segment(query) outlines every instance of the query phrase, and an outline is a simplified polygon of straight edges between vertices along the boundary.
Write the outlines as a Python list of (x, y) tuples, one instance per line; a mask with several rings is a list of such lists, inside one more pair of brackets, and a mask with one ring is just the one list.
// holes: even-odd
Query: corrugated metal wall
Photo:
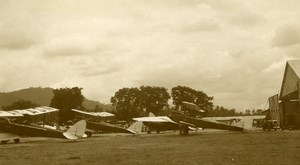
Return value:
[(269, 102), (270, 116), (269, 115), (270, 119), (271, 120), (275, 120), (280, 121), (279, 103), (279, 98), (278, 94), (275, 95), (268, 98)]

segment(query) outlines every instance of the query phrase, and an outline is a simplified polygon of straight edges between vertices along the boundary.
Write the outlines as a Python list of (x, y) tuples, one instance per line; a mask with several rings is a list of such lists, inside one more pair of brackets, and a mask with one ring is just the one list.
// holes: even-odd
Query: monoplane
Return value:
[[(217, 129), (235, 131), (243, 131), (243, 128), (235, 126), (227, 125), (222, 123), (209, 121), (202, 118), (201, 115), (197, 115), (197, 111), (199, 113), (203, 113), (204, 111), (199, 108), (196, 104), (186, 102), (182, 102), (185, 107), (180, 109), (179, 111), (174, 111), (168, 116), (159, 116), (153, 117), (155, 116), (147, 117), (133, 118), (133, 120), (138, 121), (144, 122), (146, 126), (150, 127), (150, 131), (154, 129), (158, 132), (165, 130), (179, 130), (180, 135), (187, 135), (190, 129), (191, 130), (198, 130), (199, 128), (204, 129), (204, 128)], [(167, 126), (166, 124), (168, 124), (168, 128)]]

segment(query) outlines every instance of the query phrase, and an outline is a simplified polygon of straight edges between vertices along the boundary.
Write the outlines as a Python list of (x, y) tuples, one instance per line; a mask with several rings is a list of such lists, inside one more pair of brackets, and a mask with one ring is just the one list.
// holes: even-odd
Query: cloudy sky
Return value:
[(161, 86), (170, 89), (178, 85), (191, 87), (196, 90), (202, 90), (210, 96), (214, 96), (214, 104), (236, 109), (241, 112), (247, 109), (266, 108), (267, 98), (279, 92), (282, 80), (286, 60), (291, 60), (299, 58), (300, 46), (300, 0), (253, 0), (249, 1), (239, 0), (133, 0), (87, 0), (53, 0), (49, 1), (31, 0), (22, 1), (18, 0), (0, 0), (0, 53), (1, 57), (0, 66), (0, 92), (8, 92), (30, 87), (51, 87), (55, 88), (77, 86), (82, 87), (85, 97), (105, 103), (110, 103), (110, 98), (119, 89), (124, 87), (155, 86)]

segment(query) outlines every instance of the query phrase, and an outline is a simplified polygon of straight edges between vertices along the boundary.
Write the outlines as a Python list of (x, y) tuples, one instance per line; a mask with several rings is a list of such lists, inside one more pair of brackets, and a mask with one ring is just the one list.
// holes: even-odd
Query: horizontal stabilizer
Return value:
[(127, 130), (133, 133), (133, 134), (140, 133), (141, 133), (143, 124), (141, 121), (138, 121), (136, 122), (130, 126)]
[(81, 120), (72, 126), (65, 132), (62, 134), (67, 138), (73, 140), (75, 140), (79, 138), (83, 137), (84, 133), (85, 135), (86, 126), (86, 122), (85, 120)]
[(155, 115), (151, 112), (149, 112), (149, 117), (155, 117)]
[(63, 134), (67, 139), (74, 140), (78, 139), (78, 137), (73, 134), (68, 132), (64, 132)]

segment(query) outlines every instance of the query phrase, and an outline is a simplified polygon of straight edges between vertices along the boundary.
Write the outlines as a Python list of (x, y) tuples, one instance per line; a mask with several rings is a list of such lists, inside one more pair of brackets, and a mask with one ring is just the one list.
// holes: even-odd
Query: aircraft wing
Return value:
[(23, 115), (21, 113), (9, 111), (0, 111), (0, 117), (22, 117)]
[(199, 106), (193, 103), (188, 102), (184, 101), (182, 101), (182, 104), (186, 107), (191, 110), (194, 110), (200, 112), (206, 112), (203, 110), (201, 110)]
[(218, 129), (224, 130), (239, 131), (243, 131), (243, 128), (235, 126), (233, 126), (216, 122), (214, 122), (198, 118), (194, 118), (177, 114), (174, 114), (169, 117), (174, 121), (183, 125), (185, 125), (195, 127), (203, 128)]
[(114, 116), (114, 114), (106, 112), (88, 112), (75, 109), (72, 109), (72, 111), (87, 115), (99, 117), (109, 117)]
[(155, 130), (158, 134), (161, 131), (174, 130), (178, 130), (179, 128), (179, 124), (170, 119), (169, 117), (165, 116), (159, 116), (153, 117), (154, 116), (150, 117), (146, 117), (134, 118), (132, 119), (138, 122), (143, 122), (144, 125), (147, 126), (147, 133), (152, 133), (150, 132)]
[(166, 116), (158, 116), (156, 117), (147, 117), (133, 118), (133, 120), (137, 121), (148, 122), (152, 122), (163, 123), (167, 122), (168, 123), (177, 123), (175, 122), (168, 117)]
[(219, 122), (226, 121), (235, 121), (233, 120), (238, 121), (242, 120), (243, 117), (239, 116), (233, 116), (231, 117), (206, 117), (201, 119), (203, 119), (211, 121), (215, 121)]
[(58, 109), (50, 107), (44, 106), (42, 106), (40, 107), (26, 109), (18, 110), (7, 111), (11, 113), (21, 114), (22, 116), (25, 115), (38, 115), (54, 112), (59, 111)]

